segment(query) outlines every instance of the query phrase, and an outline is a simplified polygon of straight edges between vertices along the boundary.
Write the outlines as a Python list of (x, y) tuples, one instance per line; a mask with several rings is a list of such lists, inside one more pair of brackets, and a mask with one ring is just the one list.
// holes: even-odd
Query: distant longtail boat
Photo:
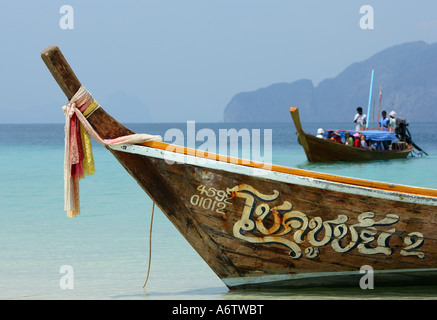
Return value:
[(345, 133), (349, 132), (351, 136), (358, 133), (358, 135), (363, 134), (366, 138), (379, 143), (383, 141), (389, 141), (394, 142), (393, 147), (387, 150), (381, 149), (374, 149), (351, 146), (328, 139), (327, 134), (329, 130), (325, 130), (323, 138), (320, 138), (311, 134), (304, 132), (299, 115), (298, 107), (292, 107), (290, 110), (296, 129), (299, 142), (303, 148), (309, 162), (325, 162), (348, 161), (354, 162), (361, 161), (386, 160), (406, 158), (414, 149), (413, 145), (403, 141), (399, 141), (394, 132), (375, 130), (361, 130), (357, 131), (331, 130), (336, 134), (338, 134), (344, 137)]

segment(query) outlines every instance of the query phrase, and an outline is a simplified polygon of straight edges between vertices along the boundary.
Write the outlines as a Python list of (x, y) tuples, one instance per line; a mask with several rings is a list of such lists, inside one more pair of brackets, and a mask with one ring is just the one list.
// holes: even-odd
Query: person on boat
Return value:
[(360, 147), (361, 145), (360, 139), (360, 135), (359, 133), (355, 133), (353, 136), (354, 140), (354, 142), (353, 146), (356, 147)]
[(344, 144), (349, 146), (353, 146), (354, 142), (353, 138), (348, 131), (347, 133), (346, 131), (345, 136), (345, 142)]
[[(386, 117), (386, 111), (382, 111), (382, 118), (379, 124), (382, 130), (385, 131), (389, 131), (389, 125), (390, 119)], [(379, 143), (379, 146), (381, 150), (389, 150), (389, 147), (391, 143), (391, 141), (384, 140)], [(393, 110), (390, 114), (394, 113), (395, 116), (395, 114)], [(397, 121), (393, 122), (396, 123), (396, 122)]]
[(376, 150), (385, 150), (385, 148), (384, 141), (377, 141), (373, 142), (372, 140), (372, 142)]
[(390, 118), (388, 124), (388, 129), (390, 132), (394, 132), (396, 128), (396, 115), (395, 111), (391, 111), (389, 114)]
[(388, 131), (388, 128), (389, 118), (387, 118), (387, 114), (386, 111), (382, 111), (381, 115), (382, 117), (378, 125), (381, 129), (383, 131)]
[(341, 143), (341, 137), (339, 133), (337, 132), (339, 131), (329, 131), (328, 134), (328, 140), (335, 142)]
[(324, 130), (321, 128), (320, 127), (317, 131), (317, 135), (315, 136), (318, 138), (322, 138), (322, 139), (324, 138), (323, 134), (324, 136)]
[(333, 137), (335, 142), (339, 143), (343, 143), (341, 141), (341, 136), (339, 132), (337, 131), (335, 131)]
[(375, 145), (374, 145), (372, 140), (370, 139), (366, 141), (368, 142), (367, 143), (368, 149), (372, 150), (376, 150), (376, 149)]
[(366, 114), (363, 114), (363, 111), (361, 107), (358, 107), (357, 109), (357, 113), (354, 118), (354, 123), (356, 123), (356, 127), (355, 130), (358, 131), (362, 129), (366, 124), (367, 118)]
[(361, 133), (360, 139), (361, 141), (360, 146), (363, 148), (367, 149), (369, 148), (366, 141), (366, 136), (362, 134)]

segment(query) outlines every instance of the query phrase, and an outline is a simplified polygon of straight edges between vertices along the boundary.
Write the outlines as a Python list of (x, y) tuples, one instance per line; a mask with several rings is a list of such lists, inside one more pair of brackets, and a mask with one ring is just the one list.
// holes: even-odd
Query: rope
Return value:
[[(100, 105), (94, 100), (89, 92), (82, 86), (71, 99), (67, 105), (62, 108), (66, 118), (65, 129), (64, 179), (64, 208), (67, 212), (67, 216), (74, 217), (80, 213), (79, 200), (79, 179), (83, 178), (85, 174), (94, 174), (94, 165), (93, 158), (89, 136), (90, 135), (98, 142), (104, 145), (136, 144), (149, 141), (162, 141), (161, 136), (145, 134), (133, 134), (120, 137), (113, 139), (102, 139), (92, 126), (87, 119), (93, 112), (100, 108)], [(149, 235), (149, 252), (147, 273), (143, 288), (144, 289), (149, 278), (151, 263), (152, 228), (153, 222), (155, 202), (153, 201)]]
[(147, 273), (145, 281), (143, 285), (143, 289), (144, 289), (147, 283), (149, 276), (151, 263), (152, 239), (152, 229), (154, 212), (155, 202), (153, 202), (152, 209), (151, 220), (150, 224), (149, 239), (149, 251), (148, 264)]

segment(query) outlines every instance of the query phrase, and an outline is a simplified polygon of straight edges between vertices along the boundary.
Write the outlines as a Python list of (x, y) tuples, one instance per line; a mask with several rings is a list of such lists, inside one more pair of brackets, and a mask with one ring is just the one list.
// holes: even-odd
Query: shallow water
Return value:
[[(94, 143), (96, 174), (81, 181), (81, 215), (75, 219), (68, 219), (63, 210), (63, 125), (0, 125), (0, 247), (0, 299), (117, 299), (148, 300), (175, 299), (179, 300), (224, 299), (273, 299), (437, 299), (437, 285), (428, 287), (378, 288), (377, 283), (372, 291), (358, 288), (316, 288), (310, 289), (229, 291), (159, 210), (155, 210), (152, 239), (152, 260), (150, 274), (146, 289), (142, 288), (147, 273), (149, 232), (152, 202), (107, 150)], [(273, 163), (286, 166), (347, 176), (437, 189), (437, 147), (432, 139), (437, 135), (436, 125), (423, 123), (410, 128), (415, 142), (430, 155), (401, 160), (360, 163), (308, 164), (302, 148), (298, 145), (293, 124), (199, 124), (197, 128), (210, 128), (216, 132), (221, 128), (266, 128), (273, 129)], [(128, 124), (134, 131), (163, 135), (170, 128), (186, 129), (186, 124)], [(72, 266), (74, 273), (74, 289), (61, 289), (60, 282), (64, 274), (59, 271), (63, 265)], [(303, 124), (307, 131), (315, 132), (321, 124)]]

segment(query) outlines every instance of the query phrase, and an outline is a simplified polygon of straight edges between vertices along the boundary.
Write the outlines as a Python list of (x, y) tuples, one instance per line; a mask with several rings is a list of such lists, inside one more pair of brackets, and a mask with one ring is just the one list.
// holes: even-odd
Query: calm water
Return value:
[[(153, 228), (151, 273), (145, 290), (141, 289), (147, 273), (149, 231), (152, 202), (107, 150), (94, 143), (96, 174), (81, 181), (81, 215), (75, 219), (67, 218), (63, 210), (63, 124), (37, 125), (2, 125), (0, 130), (0, 299), (273, 299), (422, 299), (437, 298), (437, 287), (377, 288), (373, 290), (349, 289), (308, 289), (277, 291), (229, 291), (159, 210), (155, 210)], [(352, 164), (308, 164), (302, 148), (298, 144), (292, 123), (263, 125), (196, 124), (196, 130), (209, 127), (217, 132), (221, 128), (273, 129), (273, 163), (346, 176), (432, 188), (437, 188), (437, 147), (435, 140), (437, 129), (435, 124), (415, 124), (410, 130), (414, 140), (429, 156), (383, 162)], [(133, 131), (164, 135), (167, 129), (178, 128), (185, 132), (186, 124), (128, 124)], [(74, 269), (74, 290), (60, 289), (61, 269), (64, 264)], [(307, 131), (315, 132), (321, 124), (303, 124)]]

